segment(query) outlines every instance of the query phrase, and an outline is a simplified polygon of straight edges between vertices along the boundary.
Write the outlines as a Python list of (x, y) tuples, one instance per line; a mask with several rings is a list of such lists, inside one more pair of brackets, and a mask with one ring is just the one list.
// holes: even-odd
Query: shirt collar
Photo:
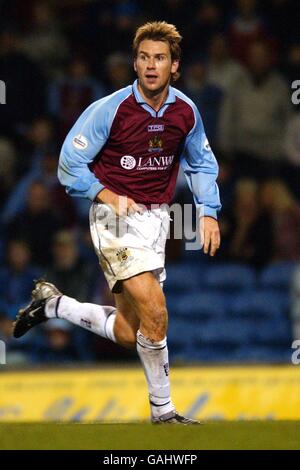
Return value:
[[(138, 80), (136, 79), (133, 84), (133, 90), (135, 97), (136, 101), (140, 104), (147, 104), (145, 100), (140, 93), (138, 89)], [(176, 99), (175, 93), (173, 88), (170, 86), (169, 85), (168, 95), (165, 101), (162, 106), (170, 104), (175, 103)]]

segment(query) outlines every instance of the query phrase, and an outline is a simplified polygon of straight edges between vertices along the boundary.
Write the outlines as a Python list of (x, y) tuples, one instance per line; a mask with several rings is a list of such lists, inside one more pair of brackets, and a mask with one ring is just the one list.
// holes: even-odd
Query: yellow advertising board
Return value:
[[(85, 422), (106, 421), (129, 422), (149, 419), (149, 408), (147, 400), (147, 389), (142, 370), (138, 368), (121, 368), (103, 369), (84, 370), (3, 372), (0, 375), (0, 421), (80, 421)], [(249, 366), (247, 367), (203, 367), (173, 368), (171, 374), (172, 396), (178, 410), (183, 413), (196, 418), (205, 419), (227, 419), (231, 420), (254, 419), (300, 419), (300, 366)]]

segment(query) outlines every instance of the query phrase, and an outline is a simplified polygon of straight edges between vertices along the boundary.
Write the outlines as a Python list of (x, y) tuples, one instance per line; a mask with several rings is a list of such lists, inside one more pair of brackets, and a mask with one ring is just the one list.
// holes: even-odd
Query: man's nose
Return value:
[(151, 69), (155, 68), (155, 59), (153, 58), (149, 58), (148, 62), (147, 63), (147, 67), (148, 69), (152, 68)]

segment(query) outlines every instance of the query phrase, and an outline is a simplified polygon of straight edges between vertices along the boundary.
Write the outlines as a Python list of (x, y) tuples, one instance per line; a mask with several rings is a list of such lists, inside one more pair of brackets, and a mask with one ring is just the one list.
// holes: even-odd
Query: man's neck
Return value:
[(166, 100), (168, 95), (169, 88), (169, 84), (162, 90), (157, 90), (159, 91), (153, 93), (146, 90), (142, 88), (138, 82), (137, 88), (138, 87), (139, 92), (144, 99), (147, 104), (152, 107), (155, 111), (159, 111), (163, 104)]

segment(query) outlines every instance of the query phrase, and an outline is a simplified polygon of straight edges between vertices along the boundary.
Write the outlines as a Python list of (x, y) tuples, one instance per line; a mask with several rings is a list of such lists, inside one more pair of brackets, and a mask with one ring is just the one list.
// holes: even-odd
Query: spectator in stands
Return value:
[(257, 12), (257, 0), (236, 0), (236, 13), (231, 20), (229, 24), (228, 31), (231, 52), (234, 58), (240, 62), (246, 64), (247, 62), (249, 50), (254, 43), (268, 39), (267, 29), (263, 19)]
[(68, 363), (80, 360), (80, 351), (74, 343), (72, 332), (73, 332), (73, 327), (69, 322), (57, 319), (44, 325), (44, 343), (39, 352), (40, 360), (45, 363), (53, 363), (57, 364), (64, 363)]
[(49, 92), (49, 112), (56, 118), (60, 137), (63, 141), (67, 133), (83, 110), (89, 106), (94, 101), (98, 100), (106, 94), (104, 91), (103, 86), (92, 77), (89, 64), (84, 58), (78, 57), (74, 57), (70, 63), (67, 72), (63, 77), (56, 80), (51, 84)]
[(292, 43), (299, 38), (299, 24), (300, 14), (297, 0), (270, 0), (267, 5), (264, 11), (267, 13), (268, 17), (267, 21), (270, 23), (273, 31), (284, 55), (286, 54), (286, 46)]
[(31, 253), (28, 245), (23, 239), (12, 239), (8, 242), (7, 249), (7, 259), (5, 265), (0, 268), (0, 298), (1, 310), (3, 311), (13, 319), (17, 310), (30, 302), (33, 279), (37, 279), (41, 274), (38, 268), (31, 264)]
[(207, 79), (207, 67), (202, 59), (195, 60), (186, 67), (184, 78), (184, 85), (186, 93), (195, 103), (201, 114), (208, 139), (213, 146), (216, 141), (216, 137), (219, 119), (220, 108), (223, 96), (222, 90), (217, 86), (209, 83)]
[[(190, 40), (193, 36), (193, 34), (197, 28), (192, 26), (196, 16), (195, 12), (195, 8), (200, 7), (194, 2), (187, 2), (184, 0), (165, 0), (158, 2), (154, 2), (150, 0), (146, 0), (143, 4), (145, 3), (146, 9), (143, 9), (144, 18), (146, 13), (148, 18), (156, 19), (159, 18), (164, 18), (168, 23), (175, 24), (185, 38), (187, 45), (190, 45)], [(194, 37), (192, 41), (196, 41)], [(186, 47), (190, 50), (190, 47)]]
[(279, 172), (283, 151), (283, 142), (285, 129), (291, 108), (290, 93), (284, 81), (271, 67), (269, 51), (267, 43), (253, 43), (249, 50), (248, 70), (231, 87), (225, 100), (221, 113), (219, 142), (223, 151), (228, 154), (234, 154), (236, 159), (236, 168), (240, 174), (257, 178), (268, 176), (274, 172)]
[(42, 159), (39, 159), (15, 186), (13, 191), (5, 204), (1, 217), (2, 222), (8, 223), (24, 210), (26, 203), (26, 196), (32, 183), (39, 181), (45, 185), (49, 191), (51, 200), (57, 214), (61, 220), (64, 220), (66, 225), (73, 225), (76, 221), (75, 207), (76, 203), (74, 204), (66, 194), (64, 190), (59, 183), (57, 177), (57, 169), (58, 155), (48, 152), (47, 152)]
[(18, 163), (16, 166), (16, 176), (18, 179), (28, 171), (34, 170), (35, 168), (40, 166), (42, 160), (46, 152), (55, 152), (58, 144), (53, 123), (49, 116), (41, 116), (35, 119), (25, 128), (23, 130), (22, 134), (16, 143), (17, 150), (19, 154)]
[(287, 124), (286, 133), (284, 143), (285, 152), (288, 162), (293, 165), (293, 169), (300, 168), (300, 112), (295, 112), (290, 118)]
[(73, 232), (65, 230), (56, 233), (54, 237), (52, 246), (53, 262), (50, 268), (47, 272), (47, 278), (51, 282), (55, 283), (62, 292), (71, 297), (75, 297), (81, 302), (85, 302), (92, 297), (91, 296), (95, 287), (95, 275), (94, 266), (86, 262), (80, 257), (76, 238)]
[(268, 213), (271, 220), (274, 244), (273, 247), (273, 261), (300, 261), (300, 206), (284, 182), (280, 180), (271, 180), (264, 183), (261, 188), (260, 195), (261, 203), (266, 213)]
[(284, 71), (285, 75), (287, 78), (288, 82), (288, 86), (291, 86), (292, 82), (296, 80), (299, 80), (300, 74), (300, 40), (292, 43), (287, 52), (287, 59), (285, 62), (284, 67)]
[[(181, 29), (183, 33), (185, 40), (189, 46), (189, 50), (198, 53), (200, 48), (203, 52), (207, 51), (211, 38), (217, 33), (223, 30), (222, 12), (218, 2), (206, 1), (195, 3), (194, 10), (191, 12), (190, 19), (185, 21), (185, 27)], [(184, 5), (184, 10), (187, 8)]]
[(299, 186), (300, 177), (300, 104), (298, 103), (300, 95), (299, 91), (300, 65), (300, 42), (299, 40), (292, 43), (287, 52), (287, 59), (284, 66), (284, 70), (288, 86), (291, 87), (291, 92), (293, 107), (293, 112), (288, 121), (284, 141), (284, 151), (286, 158), (286, 164), (284, 170), (284, 177), (297, 198), (300, 199), (300, 184)]
[(45, 107), (45, 80), (38, 66), (25, 56), (22, 50), (22, 39), (19, 33), (11, 28), (3, 28), (0, 32), (0, 79), (4, 81), (6, 85), (6, 100), (9, 105), (1, 106), (0, 121), (0, 127), (2, 135), (14, 137), (21, 131), (23, 127), (44, 111)]
[(238, 79), (243, 70), (242, 66), (230, 56), (227, 41), (225, 36), (221, 34), (217, 34), (213, 36), (208, 49), (207, 76), (208, 82), (216, 86), (226, 93)]
[(258, 195), (258, 185), (254, 180), (241, 179), (236, 183), (233, 203), (232, 208), (229, 212), (223, 214), (220, 220), (221, 230), (223, 239), (220, 257), (226, 260), (242, 262), (251, 264), (258, 268), (262, 267), (271, 259), (272, 253), (272, 234), (270, 224), (266, 214), (262, 212)]
[(31, 249), (33, 262), (38, 265), (45, 266), (51, 261), (51, 253), (49, 249), (51, 245), (54, 234), (61, 228), (65, 226), (65, 221), (61, 221), (56, 214), (50, 200), (50, 194), (45, 185), (37, 181), (30, 185), (28, 192), (25, 210), (13, 219), (8, 225), (6, 230), (8, 239), (15, 237), (19, 237), (25, 239), (28, 243)]
[(16, 151), (12, 141), (5, 138), (0, 138), (0, 211), (4, 204), (7, 197), (12, 189), (15, 178), (16, 156)]
[(119, 52), (115, 52), (108, 56), (106, 63), (106, 67), (107, 83), (108, 92), (113, 92), (123, 87), (127, 86), (132, 80), (132, 70), (131, 61), (129, 56), (123, 53)]
[(69, 53), (69, 46), (67, 40), (61, 31), (60, 20), (52, 4), (47, 1), (36, 1), (33, 6), (32, 22), (29, 29), (23, 40), (23, 49), (32, 60), (41, 67), (46, 77), (55, 77), (60, 70)]
[(137, 26), (138, 19), (140, 12), (140, 8), (138, 0), (124, 0), (126, 1), (116, 2), (114, 6), (114, 17), (115, 19), (118, 43), (122, 48), (126, 44), (131, 42), (134, 31)]
[[(79, 51), (87, 57), (91, 63), (96, 76), (102, 81), (104, 77), (104, 72), (105, 62), (107, 58), (112, 52), (118, 51), (128, 51), (128, 46), (132, 39), (133, 32), (132, 21), (136, 22), (136, 12), (133, 8), (130, 12), (130, 2), (109, 1), (97, 2), (82, 2), (76, 9), (75, 15), (73, 14), (74, 8), (73, 3), (65, 4), (66, 15), (72, 16), (72, 20), (69, 24), (71, 28), (69, 36), (72, 42), (72, 47), (73, 51)], [(119, 7), (123, 2), (123, 12)], [(126, 13), (126, 2), (128, 7)]]
[(284, 142), (284, 150), (286, 158), (284, 170), (284, 177), (287, 182), (295, 195), (300, 200), (300, 187), (299, 183), (300, 179), (300, 109), (299, 105), (295, 107), (295, 112), (293, 113), (288, 121), (286, 131)]

